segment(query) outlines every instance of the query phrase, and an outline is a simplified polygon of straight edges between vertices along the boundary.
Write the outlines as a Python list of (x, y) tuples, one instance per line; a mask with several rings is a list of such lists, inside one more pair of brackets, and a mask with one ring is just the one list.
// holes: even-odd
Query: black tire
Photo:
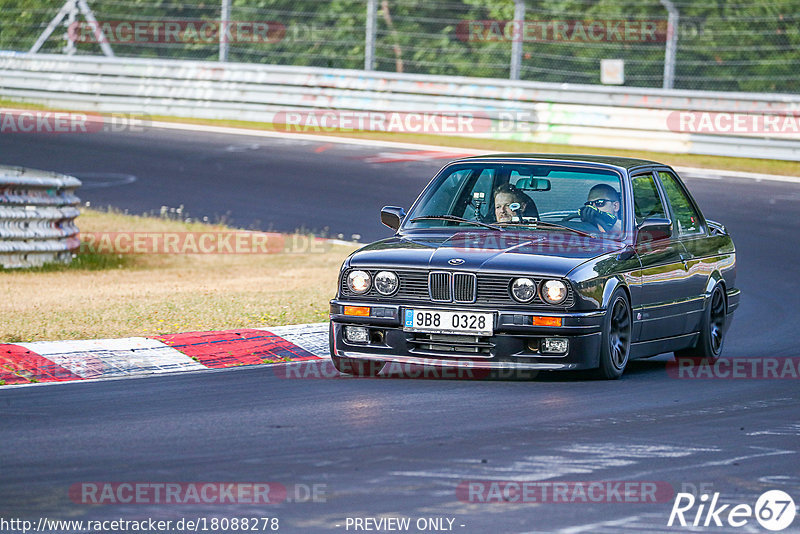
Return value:
[(335, 368), (342, 373), (358, 376), (374, 376), (378, 375), (385, 365), (385, 362), (380, 361), (353, 359), (331, 355), (332, 361)]
[(723, 289), (721, 285), (716, 285), (713, 290), (703, 317), (699, 338), (695, 347), (675, 351), (675, 358), (697, 358), (715, 361), (720, 357), (723, 349), (727, 317), (727, 306)]
[(617, 289), (612, 295), (603, 323), (599, 366), (594, 373), (597, 378), (606, 379), (617, 379), (621, 377), (629, 360), (633, 323), (631, 307), (625, 292), (621, 289)]

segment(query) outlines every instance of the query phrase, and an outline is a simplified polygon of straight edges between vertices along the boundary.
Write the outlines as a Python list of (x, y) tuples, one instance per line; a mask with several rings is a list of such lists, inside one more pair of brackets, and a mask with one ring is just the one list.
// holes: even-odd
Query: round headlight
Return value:
[(530, 302), (535, 297), (536, 291), (535, 283), (530, 278), (517, 278), (512, 282), (511, 291), (512, 295), (517, 301), (525, 303), (526, 302)]
[(388, 296), (396, 292), (399, 286), (398, 278), (395, 273), (388, 271), (380, 271), (375, 277), (375, 287), (381, 295)]
[(555, 305), (560, 304), (565, 301), (568, 295), (567, 286), (562, 281), (556, 280), (548, 280), (543, 282), (541, 288), (541, 296), (545, 302)]
[(368, 272), (360, 270), (354, 270), (349, 273), (347, 277), (348, 286), (354, 293), (361, 294), (365, 293), (371, 288), (371, 279)]

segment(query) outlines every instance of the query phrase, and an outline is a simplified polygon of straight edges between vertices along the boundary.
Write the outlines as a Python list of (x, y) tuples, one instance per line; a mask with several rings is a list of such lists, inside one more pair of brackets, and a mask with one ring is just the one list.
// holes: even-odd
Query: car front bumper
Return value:
[[(404, 330), (401, 318), (406, 306), (380, 303), (332, 300), (331, 304), (330, 323), (330, 347), (332, 355), (351, 359), (392, 362), (430, 366), (498, 370), (508, 369), (531, 370), (574, 370), (596, 368), (599, 364), (601, 333), (604, 311), (582, 312), (549, 312), (469, 308), (450, 306), (442, 309), (470, 312), (492, 312), (494, 316), (493, 336), (474, 336), (476, 346), (460, 347), (457, 340), (448, 348), (448, 339), (461, 340), (458, 336), (440, 336), (430, 343), (426, 343), (426, 335)], [(349, 325), (369, 327), (370, 341), (366, 343), (349, 342), (344, 334), (344, 327)], [(555, 338), (568, 339), (568, 350), (561, 354), (548, 354), (543, 351), (543, 338)], [(562, 325), (558, 327), (532, 326), (531, 316), (559, 317)], [(370, 316), (344, 315), (344, 306), (370, 307)], [(435, 308), (429, 304), (409, 306), (416, 308)]]

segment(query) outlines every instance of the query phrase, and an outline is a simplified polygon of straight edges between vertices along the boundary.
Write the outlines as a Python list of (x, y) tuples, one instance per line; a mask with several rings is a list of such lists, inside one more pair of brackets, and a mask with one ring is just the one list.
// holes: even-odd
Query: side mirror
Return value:
[(405, 212), (403, 208), (394, 206), (384, 206), (381, 211), (381, 222), (386, 226), (395, 230), (399, 228), (402, 220), (405, 216)]
[(651, 242), (668, 238), (672, 236), (673, 230), (672, 222), (668, 219), (658, 218), (647, 218), (637, 226), (636, 244)]

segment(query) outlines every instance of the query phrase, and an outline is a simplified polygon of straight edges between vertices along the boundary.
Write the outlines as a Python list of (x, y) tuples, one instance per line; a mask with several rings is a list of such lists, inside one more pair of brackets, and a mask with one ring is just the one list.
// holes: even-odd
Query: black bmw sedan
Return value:
[(601, 378), (619, 378), (630, 360), (668, 352), (713, 360), (721, 355), (724, 337), (739, 301), (734, 243), (722, 224), (706, 219), (676, 172), (668, 166), (650, 161), (613, 157), (533, 154), (503, 154), (462, 159), (446, 165), (424, 189), (407, 214), (402, 208), (387, 206), (381, 212), (382, 223), (397, 231), (393, 237), (367, 245), (346, 259), (341, 269), (337, 294), (330, 304), (330, 343), (332, 362), (341, 373), (377, 375), (387, 362), (476, 369), (566, 370), (593, 369)]

